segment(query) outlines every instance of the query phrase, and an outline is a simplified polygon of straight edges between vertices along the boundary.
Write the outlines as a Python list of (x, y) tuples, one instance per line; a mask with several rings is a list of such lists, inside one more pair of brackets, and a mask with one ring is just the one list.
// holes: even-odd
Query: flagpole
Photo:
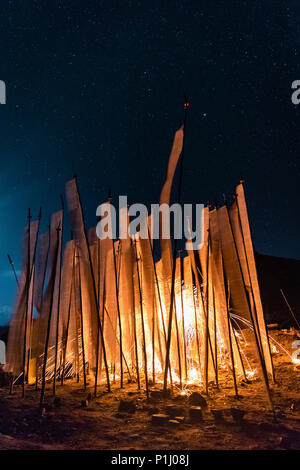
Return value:
[[(205, 343), (204, 366), (204, 372), (205, 388), (205, 392), (208, 396), (208, 361), (209, 357), (208, 348), (209, 344), (208, 343), (208, 338), (210, 337), (209, 330), (209, 263), (210, 241), (210, 233), (208, 228), (207, 254), (206, 267), (206, 305), (205, 338)], [(211, 350), (212, 359), (213, 357), (213, 351)]]
[[(254, 317), (247, 292), (245, 281), (242, 269), (240, 260), (238, 254), (236, 243), (233, 232), (232, 226), (229, 215), (228, 216), (229, 224), (233, 239), (235, 249), (236, 253), (242, 280), (243, 286), (245, 293), (247, 303), (253, 330), (255, 342), (257, 349), (258, 357), (262, 373), (262, 376), (264, 383), (266, 391), (267, 400), (269, 404), (271, 411), (275, 414), (274, 405), (271, 396), (268, 377), (263, 352), (261, 347), (259, 331), (257, 329), (257, 325), (255, 317)], [(228, 215), (228, 209), (226, 206), (227, 213)]]
[[(43, 295), (44, 287), (46, 276), (48, 260), (50, 247), (50, 224), (49, 222), (48, 233), (48, 244), (45, 262), (45, 267), (43, 275), (42, 289), (41, 296), (41, 310), (42, 312), (43, 304)], [(37, 345), (38, 345), (37, 349), (38, 355), (37, 353), (36, 366), (36, 383), (35, 388), (37, 392), (38, 389), (38, 380), (39, 370), (40, 358), (39, 351), (40, 353), (39, 343), (40, 323), (40, 316), (38, 319)]]
[[(176, 264), (177, 242), (177, 238), (174, 239), (173, 255), (172, 278), (171, 284), (170, 303), (170, 307), (168, 323), (168, 327), (166, 349), (166, 354), (164, 376), (164, 390), (167, 391), (168, 377), (168, 370), (170, 366), (170, 350), (171, 340), (172, 326), (173, 312), (173, 308), (175, 289), (175, 278)], [(183, 174), (183, 167), (185, 144), (185, 140), (187, 119), (187, 115), (189, 107), (189, 103), (185, 99), (184, 107), (185, 111), (184, 115), (183, 134), (183, 139), (181, 155), (180, 168), (179, 178), (178, 197), (177, 201), (179, 205), (181, 202), (181, 194)]]
[(185, 328), (185, 326), (184, 307), (183, 290), (183, 284), (184, 280), (183, 271), (183, 265), (182, 250), (178, 250), (179, 255), (180, 271), (180, 289), (181, 299), (182, 319), (182, 325), (183, 337), (184, 355), (185, 375), (185, 381), (187, 381), (188, 377), (187, 355), (186, 337)]
[(137, 275), (139, 291), (140, 302), (141, 316), (142, 330), (143, 340), (143, 344), (144, 366), (144, 372), (145, 376), (146, 390), (147, 398), (149, 398), (148, 374), (147, 365), (146, 341), (145, 332), (144, 317), (143, 306), (142, 295), (140, 279), (139, 269), (138, 262), (139, 260), (137, 252), (136, 244), (136, 240), (134, 240), (135, 253), (136, 257)]
[(64, 213), (64, 203), (62, 195), (61, 194), (62, 216), (62, 224), (60, 238), (60, 261), (59, 265), (58, 284), (58, 297), (56, 327), (55, 350), (54, 368), (53, 385), (53, 396), (55, 396), (56, 392), (56, 378), (57, 366), (58, 344), (59, 329), (60, 309), (61, 286), (62, 261), (62, 253), (63, 235)]
[[(116, 262), (116, 256), (115, 252), (114, 239), (112, 239), (113, 260), (114, 262), (115, 283), (116, 297), (117, 309), (119, 328), (119, 340), (120, 362), (120, 388), (123, 388), (123, 358), (122, 339), (122, 329), (121, 316), (119, 303), (118, 282), (118, 276)], [(119, 256), (121, 256), (120, 253)]]
[(86, 379), (86, 371), (85, 350), (84, 338), (83, 323), (83, 317), (82, 296), (82, 289), (81, 276), (80, 261), (80, 257), (81, 256), (77, 255), (78, 261), (78, 266), (79, 286), (79, 291), (80, 309), (80, 313), (81, 333), (82, 353), (83, 369), (84, 386), (84, 390), (86, 390), (86, 384), (87, 386)]
[[(252, 300), (254, 310), (254, 314), (255, 320), (257, 327), (257, 331), (258, 339), (260, 340), (261, 348), (263, 356), (264, 356), (264, 354), (261, 335), (260, 334), (260, 329), (259, 327), (257, 311), (255, 301), (253, 290), (252, 281), (250, 273), (249, 263), (245, 244), (244, 235), (242, 228), (242, 225), (240, 211), (237, 197), (235, 194), (236, 199), (238, 215), (239, 224), (241, 232), (244, 250), (245, 254), (247, 269), (250, 283)], [(267, 328), (265, 328), (266, 330), (266, 340), (269, 354), (270, 358), (271, 368), (271, 373), (272, 379), (274, 383), (276, 382), (274, 368), (269, 339)], [(240, 182), (241, 186), (243, 184), (243, 180), (241, 180)]]
[(64, 381), (65, 368), (66, 356), (67, 346), (69, 331), (70, 320), (71, 308), (72, 301), (73, 287), (74, 281), (75, 261), (75, 244), (74, 247), (73, 256), (72, 269), (71, 282), (70, 289), (70, 293), (68, 310), (68, 314), (66, 330), (65, 338), (63, 348), (63, 360), (62, 369), (61, 384), (63, 387)]
[(155, 325), (155, 311), (156, 305), (155, 301), (155, 297), (153, 294), (152, 311), (152, 380), (154, 385), (155, 383)]
[[(54, 296), (55, 278), (55, 274), (52, 280), (50, 305), (49, 308), (48, 320), (46, 337), (45, 342), (44, 361), (43, 365), (42, 380), (42, 386), (40, 400), (40, 408), (42, 408), (44, 398), (45, 390), (45, 378), (47, 362), (48, 348), (50, 333), (51, 322), (53, 305)], [(55, 270), (54, 273), (56, 274), (59, 245), (59, 237), (60, 227), (57, 227), (56, 232), (57, 230), (57, 238), (55, 254), (54, 261)]]
[(40, 207), (38, 218), (38, 225), (35, 243), (33, 254), (32, 262), (30, 280), (30, 284), (32, 278), (32, 290), (30, 312), (30, 338), (29, 336), (30, 343), (28, 352), (27, 365), (27, 382), (28, 380), (29, 370), (30, 360), (32, 353), (32, 348), (33, 324), (33, 317), (34, 299), (35, 277), (35, 261), (37, 248), (38, 238), (39, 234), (40, 222), (42, 215), (42, 208)]
[(27, 262), (26, 285), (26, 296), (25, 317), (24, 334), (23, 357), (23, 366), (22, 387), (22, 399), (25, 395), (25, 373), (26, 357), (27, 335), (28, 310), (29, 293), (30, 273), (30, 233), (31, 217), (32, 219), (30, 208), (28, 210), (28, 238), (27, 243), (28, 241), (27, 252)]
[[(162, 304), (160, 288), (158, 278), (155, 260), (154, 255), (153, 247), (151, 243), (151, 238), (149, 229), (149, 225), (147, 222), (148, 231), (148, 235), (149, 247), (150, 247), (154, 273), (158, 296), (160, 312), (161, 312), (161, 320), (163, 329), (165, 346), (167, 342), (167, 338), (165, 324), (164, 320)], [(158, 329), (158, 334), (159, 344), (161, 355), (161, 361), (162, 369), (164, 368), (164, 364), (162, 351), (161, 344), (160, 333), (159, 328)], [(170, 383), (172, 387), (172, 375), (171, 368), (169, 368), (170, 379)], [(158, 320), (158, 313), (157, 315), (157, 328), (158, 326), (159, 327)]]
[[(98, 320), (98, 329), (99, 327), (101, 337), (103, 353), (103, 357), (105, 365), (106, 374), (107, 380), (107, 384), (108, 392), (112, 391), (111, 390), (110, 383), (108, 366), (107, 362), (106, 351), (103, 332), (101, 322), (99, 309), (97, 307), (97, 298), (95, 278), (92, 263), (90, 250), (87, 238), (86, 230), (85, 225), (83, 220), (85, 240), (88, 252), (89, 263), (91, 276), (92, 278), (93, 294), (95, 303), (97, 310), (98, 316), (97, 314)], [(74, 177), (80, 206), (81, 212), (82, 214), (82, 205), (80, 195), (77, 186), (77, 176), (75, 175)]]
[[(94, 391), (94, 395), (96, 398), (97, 394), (97, 385), (98, 377), (99, 359), (100, 361), (100, 365), (102, 361), (102, 355), (100, 359), (99, 356), (100, 334), (99, 329), (97, 331), (97, 335), (96, 356), (96, 365), (95, 374)], [(98, 283), (97, 302), (98, 311), (99, 313), (100, 303), (100, 239), (97, 239), (97, 261), (98, 279)], [(104, 327), (103, 323), (104, 317), (103, 313), (102, 315), (102, 328)], [(104, 296), (104, 291), (103, 293), (103, 298)]]
[[(135, 302), (135, 290), (133, 274), (134, 268), (132, 270), (132, 281), (133, 301), (133, 324), (134, 338), (135, 352), (136, 368), (137, 382), (138, 390), (140, 390), (140, 383), (139, 364), (138, 351), (137, 334), (136, 323)], [(134, 248), (133, 244), (130, 246), (132, 255), (133, 261), (133, 262), (137, 263), (136, 260), (136, 256), (133, 256), (134, 254)]]
[(238, 392), (236, 376), (235, 368), (235, 364), (233, 350), (231, 332), (231, 322), (229, 310), (230, 295), (229, 286), (229, 281), (228, 283), (227, 296), (227, 300), (226, 304), (227, 308), (227, 322), (229, 334), (229, 338), (230, 354), (232, 365), (232, 369), (234, 385), (236, 397), (240, 396), (239, 395)]
[[(198, 358), (199, 363), (200, 379), (201, 377), (201, 359), (200, 348), (199, 335), (198, 326), (197, 311), (197, 307), (195, 298), (194, 285), (194, 281), (193, 277), (192, 278), (193, 283), (192, 285), (193, 301), (194, 309), (195, 323), (196, 339)], [(195, 278), (195, 273), (192, 272), (192, 275)], [(195, 286), (196, 284), (196, 279), (195, 281)]]

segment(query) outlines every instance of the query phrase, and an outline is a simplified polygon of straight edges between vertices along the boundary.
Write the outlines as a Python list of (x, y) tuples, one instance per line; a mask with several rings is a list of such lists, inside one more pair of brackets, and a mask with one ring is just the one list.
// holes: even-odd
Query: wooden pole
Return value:
[(84, 390), (86, 390), (86, 371), (85, 350), (84, 338), (83, 323), (83, 318), (82, 297), (82, 289), (81, 276), (80, 261), (80, 257), (81, 256), (77, 255), (78, 262), (78, 266), (79, 286), (79, 290), (80, 310), (80, 316), (81, 330), (80, 328), (81, 334), (82, 355), (83, 367), (84, 388)]
[[(136, 322), (135, 303), (135, 292), (134, 279), (132, 274), (132, 280), (133, 300), (133, 322), (134, 340), (135, 352), (136, 368), (137, 382), (138, 390), (140, 390), (140, 382), (139, 365), (138, 348), (137, 335)], [(136, 264), (137, 264), (136, 259), (136, 253), (134, 259)], [(134, 246), (132, 245), (131, 247), (133, 251), (134, 250)]]
[(214, 324), (214, 346), (215, 362), (216, 382), (216, 387), (219, 388), (218, 375), (218, 359), (217, 355), (218, 351), (217, 344), (217, 324), (216, 315), (215, 300), (215, 296), (214, 285), (212, 285), (212, 294), (213, 304)]
[(25, 380), (26, 370), (25, 372), (26, 364), (26, 354), (27, 340), (28, 306), (29, 299), (30, 277), (30, 273), (31, 269), (30, 262), (30, 234), (31, 216), (31, 212), (29, 207), (28, 212), (28, 235), (27, 258), (27, 263), (26, 286), (26, 294), (25, 317), (24, 334), (23, 357), (23, 364), (22, 387), (22, 399), (25, 395)]
[(135, 252), (136, 256), (137, 276), (138, 281), (139, 293), (140, 300), (141, 318), (142, 327), (143, 343), (144, 366), (144, 370), (146, 386), (146, 390), (147, 398), (149, 398), (149, 389), (148, 380), (147, 361), (146, 346), (145, 327), (144, 323), (143, 304), (141, 288), (139, 269), (138, 263), (139, 259), (137, 254), (136, 241), (134, 241)]
[[(55, 278), (55, 274), (51, 280), (52, 284), (51, 289), (51, 294), (49, 310), (48, 319), (47, 330), (45, 344), (44, 359), (42, 377), (42, 384), (40, 400), (40, 408), (42, 408), (43, 403), (44, 399), (45, 389), (45, 382), (46, 370), (47, 362), (48, 348), (50, 333), (52, 313), (53, 304), (54, 296)], [(54, 261), (55, 270), (54, 272), (56, 275), (59, 244), (59, 237), (60, 227), (57, 227), (57, 240)]]
[[(167, 391), (168, 377), (168, 372), (170, 365), (170, 357), (171, 335), (172, 331), (173, 309), (175, 289), (175, 278), (176, 262), (177, 244), (177, 240), (175, 237), (174, 242), (173, 255), (172, 278), (171, 284), (170, 303), (170, 307), (168, 323), (168, 327), (166, 347), (166, 354), (164, 376), (164, 390)], [(178, 197), (178, 205), (181, 201), (181, 193), (183, 173), (183, 166), (185, 145), (185, 141), (187, 118), (187, 112), (189, 108), (189, 104), (186, 100), (184, 107), (185, 111), (184, 115), (183, 136), (183, 142), (181, 155), (180, 170), (179, 178)]]
[(68, 314), (67, 321), (65, 338), (63, 348), (63, 361), (62, 368), (61, 385), (63, 385), (64, 381), (65, 368), (66, 356), (67, 346), (69, 331), (70, 319), (71, 311), (72, 299), (74, 279), (75, 265), (75, 245), (74, 247), (73, 258), (72, 269), (71, 282), (70, 289), (70, 293), (68, 309)]
[[(94, 391), (94, 395), (96, 398), (97, 394), (97, 383), (98, 379), (99, 359), (101, 365), (102, 355), (100, 360), (99, 356), (100, 336), (99, 328), (97, 331), (97, 336), (96, 355), (96, 367), (95, 374)], [(98, 311), (100, 311), (100, 241), (98, 238), (97, 243), (97, 248), (98, 248), (97, 252), (98, 254), (97, 258), (98, 264), (97, 262), (98, 276), (98, 284), (97, 299), (97, 303)], [(104, 321), (104, 315), (102, 312), (102, 328), (104, 328), (103, 319)], [(103, 298), (104, 296), (104, 291), (103, 293)], [(104, 304), (103, 302), (103, 306), (104, 308)]]
[(229, 308), (229, 299), (230, 301), (229, 292), (229, 287), (228, 285), (227, 306), (227, 313), (226, 311), (227, 317), (228, 328), (229, 334), (229, 338), (230, 354), (232, 366), (232, 370), (234, 385), (236, 397), (239, 397), (238, 392), (236, 376), (235, 368), (235, 364), (233, 350), (232, 344), (231, 329), (231, 324)]
[[(148, 233), (148, 238), (151, 254), (153, 265), (153, 266), (155, 281), (157, 289), (159, 304), (159, 306), (161, 314), (161, 319), (165, 344), (166, 346), (167, 340), (166, 330), (165, 323), (163, 313), (162, 303), (161, 296), (160, 288), (158, 278), (155, 260), (154, 256), (153, 247), (151, 243), (150, 231), (149, 230), (149, 226), (147, 223)], [(162, 370), (164, 367), (164, 362), (162, 352), (160, 334), (159, 328), (158, 330), (158, 336), (161, 355), (161, 360)], [(169, 366), (170, 382), (172, 388), (172, 374), (171, 369)], [(157, 326), (159, 326), (158, 321), (157, 322)]]
[(228, 218), (234, 243), (236, 253), (238, 261), (240, 271), (243, 285), (248, 306), (251, 322), (252, 323), (255, 342), (257, 349), (258, 357), (262, 372), (262, 376), (266, 390), (266, 394), (269, 406), (272, 412), (274, 413), (274, 407), (270, 392), (269, 383), (267, 372), (262, 349), (261, 346), (261, 340), (258, 328), (256, 328), (257, 323), (252, 311), (249, 298), (241, 265), (236, 244), (229, 215), (228, 214)]
[(180, 287), (181, 299), (182, 319), (182, 327), (184, 352), (184, 356), (185, 376), (185, 381), (187, 381), (188, 377), (187, 355), (186, 337), (185, 326), (184, 309), (183, 288), (184, 279), (183, 272), (183, 265), (182, 250), (178, 250), (179, 255), (180, 269)]
[[(116, 332), (113, 327), (113, 324), (110, 317), (109, 312), (108, 312), (106, 307), (104, 307), (105, 309), (105, 311), (112, 327), (113, 332), (115, 333), (116, 339), (117, 344), (119, 345), (119, 341), (117, 337)], [(123, 353), (123, 358), (129, 377), (130, 381), (132, 377), (131, 376), (130, 370), (123, 350), (122, 355)]]
[(29, 368), (30, 360), (32, 353), (31, 343), (32, 339), (33, 325), (33, 319), (34, 299), (35, 277), (35, 262), (37, 247), (39, 231), (41, 216), (42, 218), (42, 211), (41, 207), (39, 212), (38, 219), (38, 225), (36, 237), (35, 244), (33, 252), (33, 256), (31, 268), (30, 281), (30, 285), (32, 279), (32, 293), (31, 297), (30, 316), (30, 344), (28, 352), (27, 371), (27, 379), (28, 381)]
[(181, 354), (180, 341), (179, 330), (178, 323), (177, 312), (175, 302), (175, 288), (173, 293), (174, 299), (174, 317), (176, 332), (177, 349), (178, 359), (178, 369), (179, 375), (180, 385), (181, 389), (183, 387), (182, 374)]
[[(19, 287), (19, 283), (17, 275), (14, 267), (14, 263), (13, 263), (12, 259), (9, 254), (7, 254), (9, 262), (12, 268), (12, 270), (14, 274), (17, 285), (18, 289)], [(14, 380), (14, 376), (13, 373), (10, 379), (10, 389), (9, 394), (11, 395), (13, 391)]]
[(56, 381), (57, 367), (58, 345), (59, 328), (60, 312), (60, 307), (61, 287), (61, 283), (62, 261), (62, 254), (63, 234), (64, 212), (64, 204), (62, 196), (61, 195), (62, 211), (62, 224), (60, 240), (60, 261), (59, 265), (58, 284), (58, 299), (57, 310), (56, 327), (55, 350), (54, 366), (53, 387), (53, 396), (55, 396), (56, 392)]
[[(250, 272), (249, 263), (246, 248), (242, 226), (238, 202), (236, 205), (237, 207), (238, 217), (240, 229), (242, 237), (243, 244), (245, 255), (248, 274), (249, 279), (250, 283), (252, 302), (254, 311), (253, 312), (253, 316), (255, 320), (257, 327), (257, 334), (258, 338), (261, 348), (261, 353), (264, 360), (264, 355), (263, 351), (262, 340), (259, 327), (257, 311), (255, 302), (253, 289), (251, 277)], [(267, 328), (266, 329), (266, 340), (271, 362), (271, 374), (273, 382), (275, 382), (275, 373), (274, 368), (269, 339)], [(235, 237), (232, 230), (233, 238)], [(243, 279), (244, 281), (244, 277), (242, 274)], [(247, 291), (246, 294), (247, 297)], [(266, 372), (267, 375), (267, 369)], [(238, 256), (238, 251), (237, 254)], [(251, 304), (250, 307), (251, 309)], [(266, 365), (265, 368), (266, 370)]]
[[(201, 375), (201, 359), (200, 346), (199, 337), (198, 324), (197, 313), (197, 309), (194, 290), (194, 285), (192, 285), (193, 295), (194, 312), (195, 320), (196, 341), (197, 347), (198, 361), (199, 365), (200, 377)], [(193, 274), (194, 276), (195, 278), (195, 274)]]
[(79, 313), (78, 302), (77, 293), (78, 295), (78, 285), (76, 273), (77, 273), (76, 268), (76, 259), (77, 257), (76, 252), (77, 254), (76, 245), (76, 241), (74, 240), (75, 245), (74, 250), (75, 248), (75, 254), (74, 275), (74, 294), (75, 316), (75, 336), (76, 340), (75, 361), (75, 372), (77, 380), (77, 383), (79, 383), (79, 372), (80, 366), (79, 349), (80, 323), (80, 319), (78, 313)]
[[(198, 273), (195, 273), (195, 275), (197, 290), (200, 294), (201, 299), (201, 303), (203, 312), (205, 319), (205, 321), (206, 323), (207, 315), (203, 294), (198, 278)], [(212, 345), (209, 330), (208, 333), (208, 344), (211, 354), (213, 365), (214, 371), (216, 376), (216, 370), (214, 358)]]
[[(210, 244), (210, 232), (208, 228), (207, 256), (206, 267), (206, 310), (205, 333), (205, 341), (204, 364), (204, 369), (205, 389), (205, 393), (208, 394), (208, 366), (209, 354), (208, 350), (210, 334), (209, 331), (209, 266)], [(213, 359), (213, 351), (211, 347), (211, 351), (212, 361)]]
[(155, 325), (155, 309), (156, 307), (155, 302), (155, 298), (153, 294), (153, 299), (152, 318), (152, 377), (153, 385), (155, 382)]
[[(48, 232), (48, 244), (46, 256), (44, 273), (43, 274), (42, 291), (43, 293), (46, 276), (48, 260), (50, 248), (50, 225), (49, 223)], [(36, 380), (35, 389), (38, 390), (39, 371), (40, 357), (37, 353), (36, 364)], [(41, 312), (43, 309), (43, 296), (42, 294), (41, 301)], [(38, 322), (38, 327), (37, 338), (39, 338), (40, 330), (39, 324)], [(38, 348), (38, 353), (39, 351), (39, 346)]]
[[(105, 366), (108, 392), (112, 391), (111, 390), (110, 385), (109, 373), (106, 354), (106, 350), (105, 345), (103, 332), (101, 322), (100, 313), (98, 308), (98, 327), (100, 331), (103, 353), (103, 357)], [(85, 227), (84, 220), (83, 220), (85, 240), (88, 252), (89, 263), (92, 280), (93, 292), (94, 299), (96, 307), (97, 307), (97, 298), (95, 278), (92, 263), (90, 250), (89, 246)], [(82, 205), (79, 192), (77, 187), (78, 196), (80, 207), (82, 213)], [(76, 188), (77, 186), (77, 179), (75, 175)]]
[(117, 309), (119, 328), (119, 342), (120, 364), (120, 388), (123, 388), (123, 358), (122, 339), (122, 326), (120, 309), (119, 302), (118, 281), (118, 274), (116, 262), (116, 257), (114, 244), (114, 240), (112, 239), (113, 260), (114, 262), (115, 283), (116, 297)]
[(153, 248), (151, 242), (149, 229), (149, 225), (148, 228), (148, 237), (151, 254), (153, 265), (155, 280), (155, 281), (157, 288), (159, 304), (160, 309), (161, 313), (161, 317), (163, 330), (165, 341), (166, 344), (167, 340), (165, 324), (163, 316), (163, 312), (161, 296), (156, 267), (156, 263), (155, 262)]

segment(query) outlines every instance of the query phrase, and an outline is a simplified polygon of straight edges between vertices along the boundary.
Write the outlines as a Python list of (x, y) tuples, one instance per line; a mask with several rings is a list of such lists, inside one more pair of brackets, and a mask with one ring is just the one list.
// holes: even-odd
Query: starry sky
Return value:
[(256, 250), (266, 254), (300, 259), (299, 233), (300, 109), (291, 102), (291, 82), (300, 78), (300, 3), (296, 0), (196, 0), (149, 1), (115, 0), (25, 0), (2, 0), (0, 6), (0, 79), (7, 83), (7, 105), (0, 105), (0, 287), (0, 325), (9, 319), (15, 293), (15, 283), (7, 259), (8, 251), (20, 270), (21, 239), (29, 206), (36, 217), (41, 205), (43, 210), (42, 227), (47, 229), (50, 213), (61, 208), (59, 194), (64, 192), (65, 182), (77, 172), (87, 225), (94, 225), (96, 207), (106, 200), (109, 186), (115, 198), (120, 194), (126, 194), (130, 202), (158, 203), (174, 132), (182, 124), (184, 94), (188, 94), (191, 104), (187, 127), (182, 200), (189, 203), (223, 201), (224, 196), (230, 197), (242, 174), (246, 181), (245, 187)]

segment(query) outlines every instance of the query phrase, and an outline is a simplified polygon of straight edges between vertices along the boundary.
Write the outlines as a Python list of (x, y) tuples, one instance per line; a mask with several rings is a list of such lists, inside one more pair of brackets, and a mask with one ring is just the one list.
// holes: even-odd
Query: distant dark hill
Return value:
[(256, 253), (256, 261), (262, 299), (266, 321), (268, 323), (278, 323), (280, 327), (285, 328), (291, 326), (297, 326), (280, 292), (280, 288), (282, 289), (299, 323), (300, 323), (300, 260), (289, 259), (264, 255)]

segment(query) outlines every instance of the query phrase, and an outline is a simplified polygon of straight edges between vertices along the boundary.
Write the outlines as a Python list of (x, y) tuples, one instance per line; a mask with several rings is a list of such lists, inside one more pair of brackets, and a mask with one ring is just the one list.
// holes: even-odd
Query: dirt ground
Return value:
[[(223, 374), (218, 390), (211, 384), (209, 396), (205, 398), (208, 406), (203, 411), (203, 420), (194, 424), (189, 418), (190, 402), (190, 394), (195, 391), (202, 392), (196, 386), (190, 387), (185, 395), (181, 395), (180, 390), (175, 389), (169, 398), (153, 397), (148, 400), (144, 391), (138, 392), (136, 384), (126, 384), (124, 390), (120, 390), (118, 382), (112, 386), (112, 393), (107, 393), (104, 386), (100, 386), (97, 398), (90, 399), (85, 407), (82, 403), (86, 398), (93, 385), (90, 380), (87, 391), (83, 390), (82, 382), (68, 381), (62, 388), (59, 384), (56, 391), (60, 401), (56, 407), (53, 401), (51, 385), (49, 383), (46, 394), (46, 411), (42, 414), (39, 408), (39, 392), (35, 391), (33, 386), (27, 386), (25, 399), (21, 399), (21, 386), (15, 386), (12, 396), (7, 388), (0, 388), (0, 449), (93, 449), (126, 450), (130, 449), (179, 450), (204, 449), (245, 449), (249, 450), (268, 449), (300, 449), (300, 368), (292, 363), (290, 358), (278, 347), (278, 352), (273, 355), (276, 375), (276, 383), (271, 385), (272, 395), (275, 406), (275, 418), (267, 409), (262, 383), (257, 378), (248, 383), (239, 382), (239, 399), (235, 398), (232, 381), (229, 375)], [(179, 424), (153, 425), (151, 418), (153, 413), (165, 413), (167, 405), (176, 405), (185, 420)], [(298, 337), (285, 331), (272, 331), (271, 336), (281, 343), (291, 355), (294, 351), (292, 344)], [(137, 409), (133, 413), (117, 411), (121, 400), (134, 400)], [(246, 414), (240, 422), (233, 419), (231, 408), (243, 410)], [(221, 422), (215, 420), (212, 410), (223, 410), (223, 418)], [(150, 388), (157, 391), (162, 387), (157, 384)]]

